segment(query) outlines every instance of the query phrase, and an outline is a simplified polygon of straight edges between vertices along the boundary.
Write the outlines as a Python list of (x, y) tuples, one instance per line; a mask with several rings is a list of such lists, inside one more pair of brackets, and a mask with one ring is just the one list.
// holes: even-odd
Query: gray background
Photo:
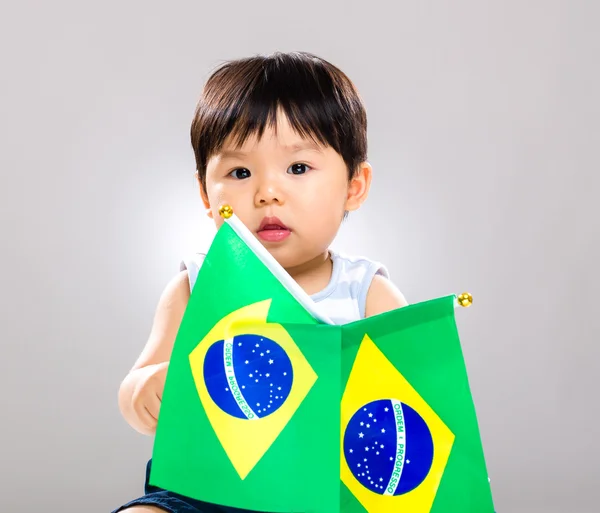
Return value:
[(600, 62), (599, 2), (554, 0), (345, 2), (171, 2), (106, 0), (102, 2), (19, 2), (3, 8), (0, 17), (1, 68), (0, 99), (1, 347), (1, 511), (106, 512), (141, 493), (145, 463), (151, 452), (151, 439), (135, 433), (119, 416), (116, 398), (119, 383), (145, 344), (157, 299), (186, 252), (206, 245), (214, 231), (204, 215), (193, 178), (194, 164), (188, 133), (193, 110), (206, 76), (221, 60), (277, 50), (310, 50), (332, 61), (351, 75), (364, 96), (370, 120), (370, 159), (376, 172), (369, 203), (343, 227), (335, 246), (382, 260), (410, 302), (468, 289), (475, 297), (474, 307), (457, 312), (497, 508), (500, 513), (597, 513), (597, 483), (600, 473), (598, 390), (600, 316), (597, 311), (599, 240), (598, 179)]

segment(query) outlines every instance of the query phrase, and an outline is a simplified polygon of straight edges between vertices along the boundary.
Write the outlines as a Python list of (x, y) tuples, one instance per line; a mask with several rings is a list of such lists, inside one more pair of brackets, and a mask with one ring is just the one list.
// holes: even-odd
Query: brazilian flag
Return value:
[(170, 361), (154, 445), (150, 484), (202, 501), (267, 513), (493, 513), (493, 503), (477, 420), (454, 316), (456, 296), (442, 297), (341, 326), (334, 326), (234, 214), (219, 229), (202, 265), (177, 336)]

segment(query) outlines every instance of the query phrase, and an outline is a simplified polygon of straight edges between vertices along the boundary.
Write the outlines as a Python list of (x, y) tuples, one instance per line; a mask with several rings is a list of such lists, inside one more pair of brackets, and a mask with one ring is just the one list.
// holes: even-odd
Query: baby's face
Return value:
[(224, 204), (231, 205), (235, 213), (240, 219), (284, 268), (289, 269), (310, 261), (326, 251), (333, 240), (340, 226), (347, 204), (349, 189), (348, 170), (342, 158), (333, 148), (318, 146), (310, 139), (304, 139), (293, 130), (286, 118), (282, 116), (279, 121), (276, 136), (274, 130), (267, 128), (261, 139), (250, 137), (240, 149), (227, 143), (218, 155), (213, 156), (207, 164), (205, 204), (219, 227), (223, 221), (217, 210)]

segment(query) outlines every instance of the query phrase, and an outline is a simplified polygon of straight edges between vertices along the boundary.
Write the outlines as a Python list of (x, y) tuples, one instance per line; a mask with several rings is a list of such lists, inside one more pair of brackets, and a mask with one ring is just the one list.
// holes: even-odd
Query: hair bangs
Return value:
[(211, 76), (205, 86), (203, 97), (199, 103), (191, 130), (192, 142), (195, 151), (199, 175), (204, 185), (206, 162), (227, 144), (240, 147), (251, 137), (261, 138), (268, 127), (276, 131), (280, 115), (285, 115), (293, 129), (303, 138), (309, 138), (319, 145), (330, 146), (343, 157), (351, 172), (358, 163), (366, 158), (366, 116), (359, 97), (352, 84), (343, 73), (329, 63), (309, 54), (301, 53), (280, 54), (267, 57), (254, 57), (226, 63)]

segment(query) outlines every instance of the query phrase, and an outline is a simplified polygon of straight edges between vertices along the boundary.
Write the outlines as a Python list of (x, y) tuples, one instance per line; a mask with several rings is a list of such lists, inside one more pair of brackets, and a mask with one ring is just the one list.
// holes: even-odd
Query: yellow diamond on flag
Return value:
[(427, 403), (378, 348), (369, 337), (365, 336), (360, 346), (343, 395), (341, 406), (341, 480), (368, 513), (388, 513), (394, 511), (416, 513), (430, 513), (454, 442), (454, 435)]
[(282, 325), (266, 322), (271, 300), (266, 300), (238, 309), (219, 321), (189, 355), (192, 374), (201, 402), (214, 431), (228, 457), (241, 479), (245, 478), (271, 446), (294, 414), (316, 381), (317, 375)]

